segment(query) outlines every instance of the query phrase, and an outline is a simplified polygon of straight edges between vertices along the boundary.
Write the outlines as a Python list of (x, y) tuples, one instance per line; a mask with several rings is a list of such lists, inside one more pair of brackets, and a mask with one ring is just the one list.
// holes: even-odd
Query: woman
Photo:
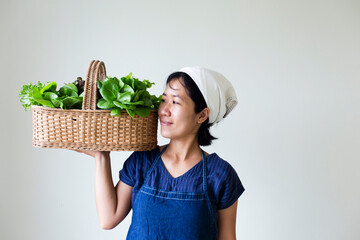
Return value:
[(112, 179), (109, 152), (82, 151), (96, 158), (96, 177), (95, 187), (97, 211), (102, 228), (107, 229), (115, 228), (128, 214), (133, 208), (133, 216), (127, 239), (223, 239), (229, 240), (236, 239), (235, 227), (237, 206), (237, 200), (244, 190), (240, 180), (231, 165), (222, 159), (216, 153), (208, 154), (199, 147), (209, 145), (215, 138), (210, 134), (209, 129), (211, 125), (220, 121), (232, 110), (237, 103), (235, 92), (230, 82), (219, 73), (200, 67), (188, 67), (172, 74), (168, 78), (166, 86), (158, 112), (161, 128), (161, 136), (171, 139), (169, 144), (150, 151), (135, 152), (125, 161), (124, 166), (120, 173), (120, 179), (115, 188)]

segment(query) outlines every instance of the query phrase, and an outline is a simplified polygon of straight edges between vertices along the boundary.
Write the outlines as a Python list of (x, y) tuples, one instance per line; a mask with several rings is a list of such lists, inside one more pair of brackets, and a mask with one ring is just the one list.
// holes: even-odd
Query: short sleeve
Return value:
[(228, 165), (228, 166), (225, 170), (225, 177), (222, 182), (219, 194), (219, 202), (218, 209), (225, 209), (231, 206), (241, 195), (244, 191), (245, 190), (234, 168), (230, 165)]
[(137, 152), (133, 152), (125, 162), (124, 162), (122, 170), (119, 171), (119, 177), (121, 181), (130, 186), (134, 187), (134, 186), (136, 182), (135, 176), (136, 177), (136, 161), (138, 153)]

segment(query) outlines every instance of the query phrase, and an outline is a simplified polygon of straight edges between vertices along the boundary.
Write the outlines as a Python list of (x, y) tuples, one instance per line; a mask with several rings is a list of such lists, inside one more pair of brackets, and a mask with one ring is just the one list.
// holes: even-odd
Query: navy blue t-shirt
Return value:
[[(231, 206), (240, 196), (245, 190), (234, 168), (227, 162), (219, 157), (215, 152), (206, 157), (207, 163), (207, 175), (208, 193), (214, 212), (216, 223), (218, 220), (218, 214), (217, 210), (225, 209)], [(203, 177), (202, 173), (203, 161), (201, 161), (181, 176), (175, 178), (170, 175), (166, 169), (160, 158), (153, 170), (156, 173), (151, 175), (147, 184), (152, 187), (166, 191), (201, 193), (203, 192)], [(134, 151), (124, 163), (123, 168), (119, 173), (120, 180), (133, 188), (132, 193), (132, 198), (131, 202), (133, 203), (143, 183), (152, 164), (155, 160), (160, 151), (158, 145), (156, 148), (150, 151)]]

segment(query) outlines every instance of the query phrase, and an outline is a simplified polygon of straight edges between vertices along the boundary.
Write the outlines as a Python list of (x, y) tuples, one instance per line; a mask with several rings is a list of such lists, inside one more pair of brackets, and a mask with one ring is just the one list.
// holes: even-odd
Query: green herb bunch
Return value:
[[(98, 81), (97, 87), (101, 97), (97, 102), (97, 107), (100, 109), (111, 109), (111, 116), (119, 116), (122, 110), (126, 110), (128, 114), (133, 118), (136, 114), (142, 117), (147, 117), (152, 109), (158, 109), (161, 101), (161, 96), (150, 95), (150, 93), (146, 90), (155, 84), (145, 80), (141, 81), (138, 79), (133, 77), (131, 72), (130, 74), (120, 79), (113, 77), (106, 77), (106, 79), (102, 81)], [(56, 90), (57, 86), (57, 82), (51, 82), (46, 84), (39, 82), (36, 84), (23, 85), (19, 95), (22, 106), (27, 110), (32, 105), (47, 106), (45, 107), (68, 109), (81, 109), (83, 100), (84, 88), (84, 82), (80, 77), (76, 81), (65, 85), (58, 90)]]
[(72, 83), (66, 84), (57, 91), (57, 82), (51, 82), (46, 84), (39, 82), (37, 84), (33, 84), (23, 85), (19, 95), (21, 104), (26, 110), (32, 106), (30, 105), (36, 105), (49, 107), (53, 108), (72, 109), (81, 109), (82, 105), (83, 98), (82, 96), (83, 92), (79, 92), (78, 88), (80, 79), (79, 79)]
[(161, 96), (150, 95), (150, 93), (146, 90), (155, 84), (145, 80), (141, 81), (137, 78), (134, 78), (131, 73), (125, 77), (119, 79), (115, 77), (108, 77), (102, 81), (98, 81), (98, 88), (102, 97), (97, 101), (97, 107), (101, 109), (111, 109), (111, 116), (119, 116), (122, 110), (126, 110), (128, 114), (133, 118), (136, 114), (142, 117), (149, 116), (151, 109), (158, 109), (161, 101)]

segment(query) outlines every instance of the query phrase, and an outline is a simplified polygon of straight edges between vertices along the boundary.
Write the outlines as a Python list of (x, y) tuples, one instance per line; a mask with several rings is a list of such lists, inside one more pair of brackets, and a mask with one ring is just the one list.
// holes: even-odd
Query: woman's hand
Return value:
[(81, 150), (75, 149), (74, 151), (81, 153), (83, 153), (92, 157), (97, 158), (98, 158), (102, 156), (107, 157), (111, 154), (110, 153), (109, 151), (103, 151), (87, 150)]

